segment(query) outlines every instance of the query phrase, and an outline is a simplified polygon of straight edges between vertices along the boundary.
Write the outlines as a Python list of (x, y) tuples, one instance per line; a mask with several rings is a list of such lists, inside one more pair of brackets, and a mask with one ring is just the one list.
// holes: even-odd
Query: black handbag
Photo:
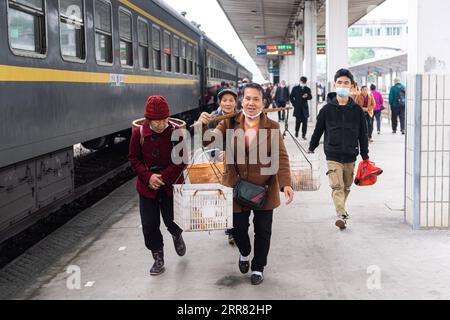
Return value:
[(243, 206), (247, 208), (257, 210), (263, 208), (263, 207), (267, 198), (268, 185), (261, 186), (240, 178), (239, 172), (237, 167), (235, 163), (235, 168), (239, 179), (237, 183), (233, 189), (233, 196), (234, 200)]
[[(257, 210), (263, 208), (267, 198), (268, 185), (263, 186), (257, 185), (241, 178), (237, 165), (234, 162), (234, 167), (237, 175), (239, 179), (237, 183), (233, 189), (233, 197), (236, 202), (245, 207), (253, 210)], [(231, 119), (231, 129), (234, 129), (235, 124), (234, 119)]]

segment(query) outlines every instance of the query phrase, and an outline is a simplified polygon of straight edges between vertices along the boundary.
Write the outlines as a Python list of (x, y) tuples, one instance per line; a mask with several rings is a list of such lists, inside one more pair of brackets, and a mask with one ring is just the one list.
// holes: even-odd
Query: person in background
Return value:
[(216, 85), (212, 83), (208, 83), (207, 88), (207, 92), (206, 90), (205, 97), (206, 109), (211, 112), (212, 111), (217, 109), (217, 89)]
[(302, 139), (307, 140), (306, 138), (308, 122), (309, 114), (309, 110), (308, 101), (312, 99), (312, 94), (311, 90), (307, 85), (307, 77), (300, 77), (300, 85), (293, 88), (290, 97), (290, 101), (294, 109), (294, 117), (296, 117), (295, 133), (295, 137), (299, 138), (298, 136), (301, 124), (302, 126)]
[(350, 92), (350, 97), (355, 101), (357, 96), (360, 94), (360, 90), (357, 82), (354, 82), (352, 86)]
[(363, 110), (366, 117), (368, 132), (369, 143), (373, 142), (372, 136), (373, 130), (373, 118), (375, 105), (375, 101), (373, 95), (368, 91), (368, 87), (366, 86), (362, 86), (361, 89), (360, 94), (356, 97), (355, 101)]
[(264, 104), (265, 108), (269, 108), (273, 101), (272, 99), (272, 95), (271, 93), (273, 88), (272, 87), (270, 83), (264, 87)]
[(382, 95), (377, 89), (376, 85), (372, 84), (370, 87), (372, 95), (373, 95), (375, 101), (374, 116), (375, 120), (376, 118), (377, 128), (377, 132), (379, 136), (381, 133), (381, 114), (383, 109), (384, 111), (384, 99)]
[(406, 134), (405, 133), (405, 121), (406, 99), (406, 89), (404, 85), (400, 81), (397, 77), (394, 81), (394, 86), (391, 87), (389, 97), (389, 103), (391, 107), (392, 115), (392, 126), (393, 134), (397, 133), (398, 117), (400, 120), (400, 126), (402, 135)]
[[(227, 89), (222, 90), (218, 95), (219, 103), (219, 108), (215, 111), (210, 114), (211, 119), (218, 117), (232, 114), (236, 112), (237, 103), (237, 99), (238, 95), (233, 89)], [(228, 243), (231, 245), (235, 245), (235, 241), (233, 235), (233, 229), (228, 229), (224, 231), (228, 238)], [(210, 129), (215, 129), (219, 122), (209, 122), (208, 127)], [(211, 155), (215, 158), (215, 152)]]
[[(280, 85), (277, 89), (275, 95), (275, 99), (278, 108), (285, 108), (287, 103), (289, 102), (289, 90), (287, 86), (286, 85), (286, 81), (282, 80)], [(286, 111), (287, 110), (281, 110), (283, 111), (278, 111), (278, 122), (285, 121)]]

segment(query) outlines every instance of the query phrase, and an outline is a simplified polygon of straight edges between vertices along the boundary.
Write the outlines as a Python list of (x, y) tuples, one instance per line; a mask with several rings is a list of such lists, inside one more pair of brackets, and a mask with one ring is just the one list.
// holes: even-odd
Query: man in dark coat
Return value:
[[(277, 88), (274, 99), (278, 108), (285, 108), (287, 103), (289, 102), (289, 90), (287, 86), (286, 85), (286, 81), (282, 79), (280, 86)], [(285, 121), (285, 110), (281, 111), (278, 111), (278, 122)]]
[(307, 77), (301, 77), (299, 86), (294, 87), (290, 95), (290, 101), (294, 108), (294, 115), (296, 118), (295, 135), (297, 138), (300, 129), (300, 125), (302, 125), (302, 136), (303, 140), (306, 140), (307, 129), (309, 114), (309, 110), (308, 101), (312, 99), (311, 89), (306, 86), (307, 81)]
[(326, 157), (328, 170), (327, 173), (332, 191), (332, 196), (337, 215), (335, 225), (342, 230), (346, 228), (349, 215), (346, 209), (346, 202), (353, 184), (355, 163), (359, 153), (364, 161), (369, 159), (367, 122), (363, 109), (350, 98), (350, 89), (354, 82), (354, 78), (351, 72), (346, 69), (339, 69), (335, 76), (335, 82), (336, 92), (329, 93), (327, 103), (320, 111), (318, 115), (315, 129), (310, 142), (309, 153), (313, 153), (319, 145), (322, 135), (325, 134), (324, 141), (324, 149)]

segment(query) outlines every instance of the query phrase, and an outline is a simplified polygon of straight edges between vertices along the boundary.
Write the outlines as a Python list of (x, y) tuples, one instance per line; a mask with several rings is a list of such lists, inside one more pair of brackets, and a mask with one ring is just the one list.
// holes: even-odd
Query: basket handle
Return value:
[(220, 194), (218, 195), (221, 196), (226, 200), (226, 197), (223, 191), (224, 190), (218, 189), (204, 189), (200, 190), (196, 190), (193, 195), (194, 197), (196, 196), (198, 192), (211, 191), (216, 191)]

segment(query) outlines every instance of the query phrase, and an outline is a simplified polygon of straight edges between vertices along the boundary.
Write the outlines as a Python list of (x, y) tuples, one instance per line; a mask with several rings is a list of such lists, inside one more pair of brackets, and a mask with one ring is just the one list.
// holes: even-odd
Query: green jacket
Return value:
[(395, 106), (397, 102), (397, 97), (399, 92), (398, 85), (400, 86), (405, 90), (406, 90), (405, 86), (403, 84), (399, 83), (398, 84), (391, 87), (389, 97), (389, 103), (391, 107), (395, 107)]

